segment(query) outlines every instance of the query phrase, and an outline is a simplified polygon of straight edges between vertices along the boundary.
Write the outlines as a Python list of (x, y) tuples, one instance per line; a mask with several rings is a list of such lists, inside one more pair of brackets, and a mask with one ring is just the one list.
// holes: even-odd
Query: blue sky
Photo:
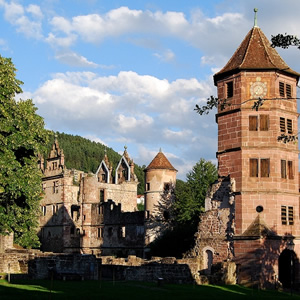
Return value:
[[(16, 77), (24, 82), (22, 99), (32, 98), (48, 129), (78, 135), (103, 143), (121, 153), (127, 144), (129, 155), (140, 165), (148, 165), (160, 148), (178, 171), (178, 178), (183, 179), (201, 157), (216, 163), (217, 139), (217, 127), (213, 112), (207, 116), (199, 116), (193, 110), (196, 104), (203, 105), (208, 97), (217, 93), (212, 81), (212, 75), (225, 65), (253, 25), (254, 7), (258, 8), (258, 24), (269, 39), (278, 33), (300, 34), (300, 1), (288, 0), (231, 0), (216, 1), (192, 0), (138, 0), (134, 1), (66, 0), (17, 1), (0, 0), (0, 54), (5, 57), (11, 57), (18, 71)], [(300, 71), (300, 53), (298, 49), (277, 50), (287, 63), (296, 71)]]

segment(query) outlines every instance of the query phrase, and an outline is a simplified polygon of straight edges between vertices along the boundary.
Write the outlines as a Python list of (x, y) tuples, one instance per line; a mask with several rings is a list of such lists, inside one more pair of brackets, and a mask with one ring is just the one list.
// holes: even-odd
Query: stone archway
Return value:
[(295, 252), (291, 250), (286, 249), (284, 250), (283, 250), (279, 257), (278, 266), (279, 264), (279, 280), (282, 284), (284, 288), (289, 288), (292, 286), (295, 281)]
[(205, 247), (203, 250), (203, 256), (204, 270), (207, 275), (210, 275), (211, 273), (211, 268), (213, 264), (213, 255), (214, 251), (213, 248), (209, 247)]

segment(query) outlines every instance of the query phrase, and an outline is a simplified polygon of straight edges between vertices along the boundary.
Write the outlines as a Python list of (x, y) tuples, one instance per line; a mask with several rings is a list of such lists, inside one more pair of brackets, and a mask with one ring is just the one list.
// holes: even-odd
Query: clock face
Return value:
[(264, 83), (260, 81), (253, 82), (250, 88), (251, 97), (255, 99), (266, 96), (267, 92), (267, 87), (266, 83)]

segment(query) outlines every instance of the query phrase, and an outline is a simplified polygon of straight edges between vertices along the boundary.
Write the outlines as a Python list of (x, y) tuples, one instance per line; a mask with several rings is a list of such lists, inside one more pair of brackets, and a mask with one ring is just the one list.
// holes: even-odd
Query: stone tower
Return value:
[(150, 215), (155, 213), (155, 209), (159, 202), (162, 194), (165, 189), (170, 187), (176, 183), (176, 175), (177, 171), (172, 165), (166, 157), (161, 150), (158, 153), (144, 171), (145, 173), (145, 210), (149, 212)]
[[(224, 68), (214, 75), (214, 82), (217, 87), (219, 99), (226, 99), (226, 104), (224, 108), (219, 107), (216, 119), (218, 126), (218, 150), (217, 154), (219, 177), (229, 178), (234, 184), (234, 233), (233, 237), (234, 253), (234, 259), (238, 267), (240, 282), (251, 281), (256, 281), (262, 284), (273, 282), (277, 276), (286, 287), (299, 278), (299, 265), (297, 256), (300, 257), (299, 194), (298, 169), (298, 142), (283, 142), (279, 136), (292, 136), (298, 134), (296, 88), (300, 74), (292, 70), (283, 60), (269, 42), (255, 20), (254, 26), (249, 32)], [(294, 250), (289, 248), (294, 245)]]

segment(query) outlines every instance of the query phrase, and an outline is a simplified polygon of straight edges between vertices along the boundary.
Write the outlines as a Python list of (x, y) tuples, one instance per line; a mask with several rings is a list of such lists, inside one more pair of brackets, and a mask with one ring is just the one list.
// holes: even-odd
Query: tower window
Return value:
[(252, 131), (257, 131), (258, 129), (258, 117), (256, 116), (249, 116), (249, 130)]
[(258, 177), (258, 159), (250, 159), (250, 177)]
[(229, 98), (233, 97), (233, 81), (229, 81), (231, 82), (227, 82), (226, 85), (227, 98)]
[(259, 164), (259, 159), (254, 158), (250, 158), (250, 177), (258, 177), (259, 173), (259, 166), (260, 168), (260, 177), (269, 177), (270, 175), (270, 160), (268, 159), (260, 159), (260, 167)]
[(260, 115), (260, 130), (263, 131), (268, 131), (269, 127), (269, 115)]
[(294, 225), (293, 214), (293, 207), (291, 206), (281, 206), (281, 219), (282, 225)]
[(288, 134), (292, 134), (293, 132), (293, 121), (290, 119), (286, 119), (282, 117), (280, 117), (280, 132), (286, 133), (285, 132), (287, 131)]
[(292, 121), (291, 119), (287, 119), (287, 130), (289, 134), (292, 134), (293, 130)]
[[(261, 114), (263, 115), (255, 116), (249, 116), (249, 131), (258, 131), (258, 125), (259, 123), (259, 127), (260, 131), (268, 131), (269, 127), (269, 115), (267, 115)], [(259, 122), (258, 120), (259, 117)]]
[(286, 174), (286, 160), (281, 160), (281, 178), (285, 179), (287, 177)]
[(293, 161), (288, 161), (288, 178), (290, 179), (294, 179), (293, 163)]
[(281, 206), (281, 219), (282, 225), (287, 225), (287, 207), (285, 206)]
[(269, 177), (270, 171), (270, 160), (268, 159), (261, 159), (260, 164), (261, 162), (261, 177)]
[(292, 98), (292, 86), (290, 84), (286, 84), (283, 82), (279, 82), (279, 91), (280, 97)]
[(149, 191), (150, 189), (150, 183), (148, 183), (150, 182), (146, 183), (146, 191)]
[(285, 97), (284, 84), (283, 82), (279, 82), (279, 92), (281, 97)]
[(288, 98), (292, 98), (292, 89), (290, 84), (286, 84), (286, 97)]
[(280, 117), (280, 130), (281, 132), (285, 132), (286, 131), (285, 122), (285, 118)]

